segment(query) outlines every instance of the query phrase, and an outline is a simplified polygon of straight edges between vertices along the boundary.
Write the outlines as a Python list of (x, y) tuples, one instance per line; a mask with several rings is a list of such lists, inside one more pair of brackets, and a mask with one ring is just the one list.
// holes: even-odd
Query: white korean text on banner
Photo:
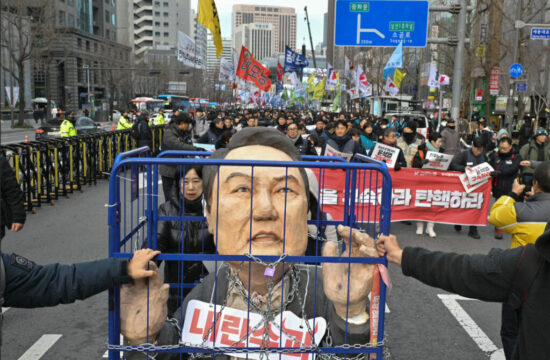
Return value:
[(448, 169), (453, 158), (453, 155), (446, 154), (434, 152), (429, 150), (426, 155), (425, 159), (430, 161), (428, 163), (423, 165), (424, 169), (447, 170)]

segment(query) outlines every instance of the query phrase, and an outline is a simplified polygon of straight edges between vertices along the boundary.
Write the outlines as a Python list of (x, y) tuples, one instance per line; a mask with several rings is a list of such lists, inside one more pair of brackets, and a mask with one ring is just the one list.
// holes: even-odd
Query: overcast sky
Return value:
[[(297, 16), (297, 47), (300, 49), (305, 37), (306, 44), (309, 50), (309, 38), (306, 21), (304, 19), (305, 15), (304, 8), (307, 5), (314, 46), (318, 43), (322, 42), (324, 21), (324, 14), (327, 10), (327, 0), (269, 0), (216, 0), (216, 4), (220, 18), (222, 33), (222, 37), (227, 38), (231, 38), (231, 28), (232, 6), (235, 4), (247, 4), (265, 6), (272, 6), (295, 7)], [(191, 0), (191, 7), (196, 10), (199, 1)]]

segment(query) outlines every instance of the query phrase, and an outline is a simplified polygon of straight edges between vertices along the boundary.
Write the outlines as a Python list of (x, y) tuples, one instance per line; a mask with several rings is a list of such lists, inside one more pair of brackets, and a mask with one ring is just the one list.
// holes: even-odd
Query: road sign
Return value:
[(533, 40), (540, 39), (545, 40), (550, 39), (550, 28), (531, 28), (531, 39)]
[(344, 46), (385, 47), (396, 47), (402, 41), (404, 47), (425, 47), (427, 43), (428, 15), (429, 1), (416, 1), (376, 0), (363, 1), (351, 0), (337, 0), (335, 18), (335, 46)]
[(516, 91), (519, 93), (525, 93), (527, 90), (527, 83), (517, 83), (516, 86)]
[(517, 64), (513, 64), (510, 68), (510, 76), (513, 78), (518, 78), (522, 75), (524, 70), (522, 66), (521, 65), (516, 63)]

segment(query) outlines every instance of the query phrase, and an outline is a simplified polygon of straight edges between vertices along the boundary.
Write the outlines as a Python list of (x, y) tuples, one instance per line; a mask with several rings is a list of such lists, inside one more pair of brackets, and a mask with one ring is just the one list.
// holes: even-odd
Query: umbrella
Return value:
[(38, 103), (47, 104), (48, 102), (46, 98), (40, 97), (38, 98), (32, 99), (33, 104), (34, 103)]

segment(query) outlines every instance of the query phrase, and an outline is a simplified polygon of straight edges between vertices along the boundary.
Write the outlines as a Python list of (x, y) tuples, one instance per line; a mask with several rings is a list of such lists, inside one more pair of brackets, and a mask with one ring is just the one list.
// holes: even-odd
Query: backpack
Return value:
[(132, 126), (130, 134), (133, 139), (138, 140), (140, 139), (140, 135), (139, 122), (137, 122), (132, 125)]
[(520, 311), (528, 296), (530, 288), (532, 285), (538, 273), (544, 262), (544, 259), (536, 249), (534, 244), (529, 244), (524, 247), (520, 258), (516, 266), (516, 273), (514, 279), (513, 286), (507, 301), (510, 306), (517, 311)]

